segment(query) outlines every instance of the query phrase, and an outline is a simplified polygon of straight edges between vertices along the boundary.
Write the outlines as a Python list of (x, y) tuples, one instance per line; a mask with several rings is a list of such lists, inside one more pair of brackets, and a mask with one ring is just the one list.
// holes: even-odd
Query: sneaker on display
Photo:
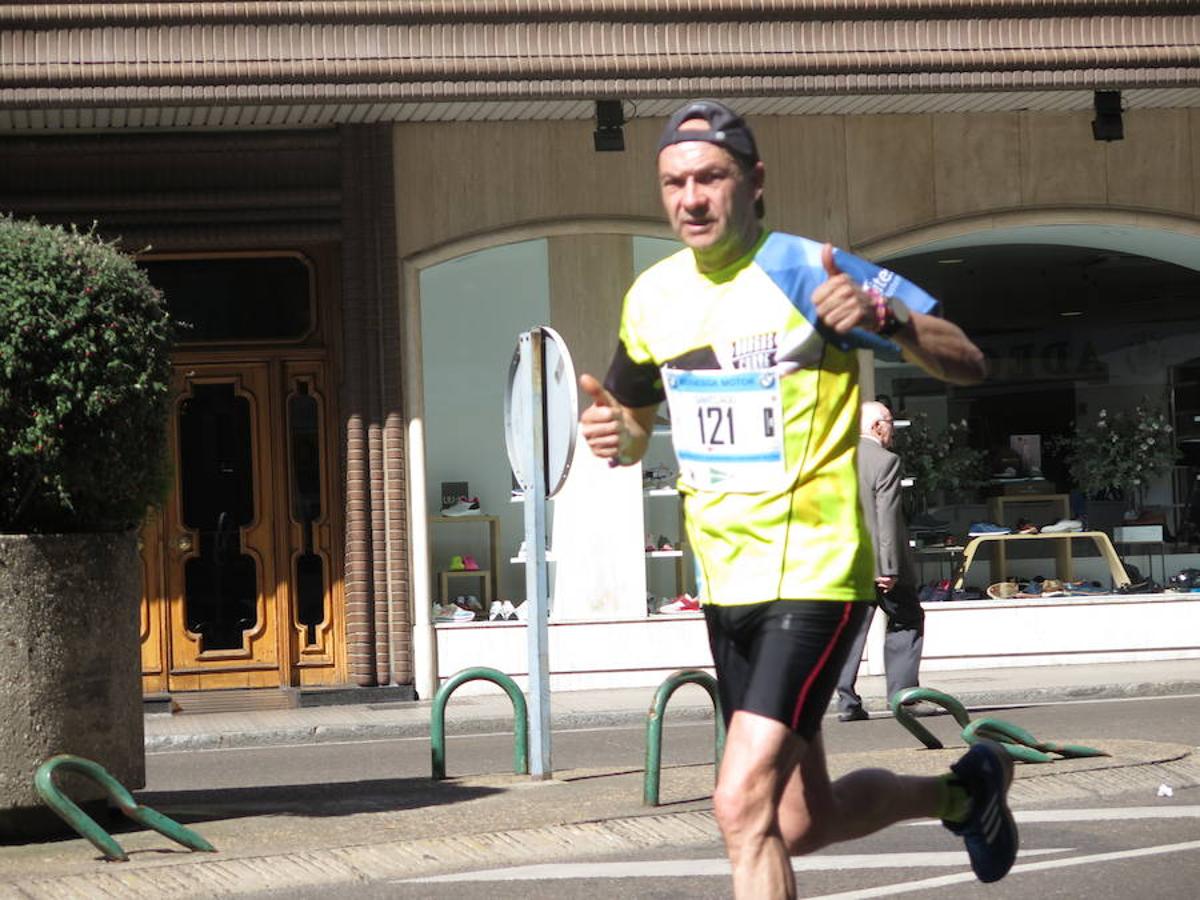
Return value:
[(988, 587), (987, 592), (988, 596), (994, 599), (1010, 599), (1016, 596), (1020, 591), (1019, 585), (1006, 581), (994, 584)]
[(675, 614), (687, 612), (695, 612), (700, 611), (701, 606), (698, 600), (687, 593), (683, 593), (670, 602), (663, 605), (658, 609), (658, 613), (663, 614)]
[(442, 516), (455, 516), (476, 515), (481, 513), (480, 506), (478, 498), (472, 498), (460, 497), (455, 503), (441, 510)]
[(1061, 519), (1053, 523), (1046, 525), (1041, 528), (1041, 533), (1053, 533), (1078, 532), (1083, 530), (1083, 524), (1081, 520), (1073, 519)]
[(474, 613), (482, 614), (484, 611), (482, 603), (476, 595), (467, 595), (457, 599), (456, 604)]
[(995, 523), (989, 522), (975, 522), (970, 525), (968, 532), (969, 537), (975, 537), (996, 534), (1011, 534), (1011, 529)]
[(502, 621), (505, 617), (502, 605), (500, 601), (494, 601), (489, 605), (488, 621)]
[(464, 558), (460, 555), (453, 555), (450, 560), (449, 567), (449, 571), (462, 571), (465, 567)]
[(477, 617), (473, 611), (459, 607), (455, 611), (452, 615), (452, 621), (461, 623), (462, 622), (474, 621)]
[(467, 571), (478, 571), (480, 567), (475, 559), (472, 555), (467, 554), (461, 557), (462, 568)]
[(519, 621), (527, 621), (528, 619), (529, 608), (527, 602), (521, 602), (520, 604), (514, 605), (514, 618)]
[(1016, 530), (1017, 533), (1022, 534), (1035, 534), (1039, 533), (1039, 527), (1028, 520), (1022, 518), (1018, 520)]
[(518, 618), (516, 610), (511, 601), (505, 600), (501, 604), (501, 619), (507, 621), (516, 621)]

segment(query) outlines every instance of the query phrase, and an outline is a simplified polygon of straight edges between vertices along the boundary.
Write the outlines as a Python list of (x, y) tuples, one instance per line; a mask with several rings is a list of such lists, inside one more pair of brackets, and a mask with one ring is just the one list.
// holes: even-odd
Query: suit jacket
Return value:
[(871, 438), (860, 438), (858, 449), (858, 469), (860, 502), (874, 548), (875, 576), (896, 575), (899, 584), (915, 588), (917, 579), (908, 544), (909, 538), (902, 511), (900, 457)]

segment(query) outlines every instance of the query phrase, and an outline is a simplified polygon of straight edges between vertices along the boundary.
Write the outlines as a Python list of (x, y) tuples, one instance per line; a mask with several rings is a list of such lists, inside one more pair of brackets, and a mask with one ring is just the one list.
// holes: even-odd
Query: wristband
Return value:
[(884, 333), (893, 317), (886, 298), (879, 290), (873, 287), (865, 288), (866, 293), (871, 300), (875, 318), (875, 333)]

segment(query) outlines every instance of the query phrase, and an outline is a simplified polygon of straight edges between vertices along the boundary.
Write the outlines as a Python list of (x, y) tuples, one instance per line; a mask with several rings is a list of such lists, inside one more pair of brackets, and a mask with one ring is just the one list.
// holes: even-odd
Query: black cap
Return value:
[[(658, 152), (671, 145), (688, 141), (703, 141), (723, 147), (748, 166), (752, 166), (760, 160), (752, 131), (741, 116), (723, 103), (710, 99), (691, 100), (671, 115), (659, 140)], [(704, 120), (708, 125), (709, 129), (681, 130), (683, 123), (696, 119)]]

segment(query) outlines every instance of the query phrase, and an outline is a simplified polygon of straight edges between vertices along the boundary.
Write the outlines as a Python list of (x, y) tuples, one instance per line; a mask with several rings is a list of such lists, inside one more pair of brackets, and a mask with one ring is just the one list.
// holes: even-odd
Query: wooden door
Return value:
[(173, 375), (174, 399), (170, 426), (173, 484), (165, 505), (143, 528), (143, 555), (147, 573), (142, 619), (143, 687), (148, 692), (337, 683), (343, 669), (335, 517), (329, 495), (330, 477), (327, 394), (321, 361), (265, 359), (251, 362), (208, 362), (176, 365)]

